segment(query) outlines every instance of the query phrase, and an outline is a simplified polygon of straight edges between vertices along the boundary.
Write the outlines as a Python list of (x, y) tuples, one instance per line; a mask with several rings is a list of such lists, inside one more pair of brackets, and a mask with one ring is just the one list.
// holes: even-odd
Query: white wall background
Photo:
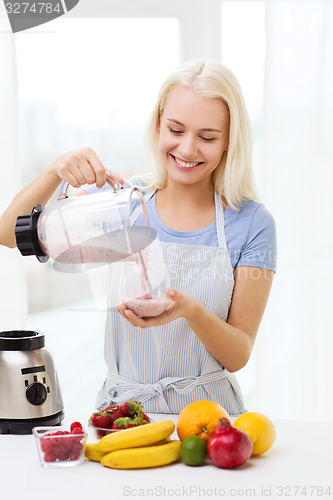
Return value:
[[(0, 168), (0, 214), (5, 210), (11, 199), (20, 186), (20, 178), (18, 162), (18, 98), (15, 42), (5, 10), (3, 2), (0, 6), (0, 149), (1, 153)], [(22, 328), (26, 320), (26, 288), (23, 263), (17, 251), (13, 251), (0, 245), (0, 331), (9, 329)]]
[[(0, 87), (1, 118), (0, 211), (4, 209), (17, 190), (66, 150), (87, 145), (94, 147), (104, 161), (126, 173), (144, 168), (142, 132), (161, 81), (179, 61), (204, 56), (220, 60), (238, 75), (248, 104), (255, 133), (255, 173), (263, 200), (275, 217), (278, 232), (279, 264), (270, 299), (251, 360), (239, 374), (248, 408), (261, 411), (274, 418), (333, 419), (333, 400), (329, 387), (333, 369), (330, 360), (333, 346), (330, 313), (332, 301), (332, 251), (333, 125), (333, 35), (329, 27), (333, 25), (333, 2), (329, 0), (206, 1), (202, 0), (127, 0), (122, 2), (82, 0), (67, 16), (25, 33), (12, 35), (1, 4)], [(0, 248), (0, 330), (22, 327), (45, 331), (47, 344), (54, 355), (67, 407), (86, 411), (94, 407), (94, 396), (104, 377), (103, 352), (104, 313), (83, 311), (91, 298), (80, 280), (75, 289), (75, 280), (31, 259), (21, 259), (17, 251)], [(121, 31), (113, 40), (109, 22), (114, 20)], [(103, 28), (92, 35), (93, 18), (101, 21)], [(145, 28), (137, 33), (136, 17), (145, 23)], [(80, 16), (74, 37), (71, 21)], [(17, 85), (15, 48), (18, 60), (18, 81)], [(25, 291), (29, 306), (27, 319)], [(42, 48), (47, 49), (47, 58), (43, 57)], [(59, 295), (67, 301), (57, 303)], [(98, 102), (103, 95), (103, 108)], [(39, 103), (30, 98), (38, 96)]]

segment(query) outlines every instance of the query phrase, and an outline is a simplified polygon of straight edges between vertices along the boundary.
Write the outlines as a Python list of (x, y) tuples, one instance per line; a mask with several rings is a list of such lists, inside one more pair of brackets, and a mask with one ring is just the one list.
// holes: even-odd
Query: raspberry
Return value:
[(71, 429), (71, 434), (81, 434), (82, 436), (83, 432), (82, 427), (78, 428), (80, 427), (74, 427), (72, 431)]
[(70, 460), (78, 460), (81, 454), (82, 449), (82, 445), (80, 442), (74, 441), (70, 450), (68, 456)]
[(57, 460), (63, 461), (68, 460), (78, 460), (82, 451), (82, 439), (83, 430), (82, 425), (78, 422), (74, 422), (71, 425), (71, 432), (59, 430), (53, 433), (45, 434), (43, 438), (41, 438), (40, 443), (41, 449), (44, 453), (44, 458), (45, 462), (53, 462)]
[(78, 436), (73, 436), (73, 437), (71, 441), (71, 446), (73, 446), (75, 442), (76, 443), (80, 444), (81, 447), (83, 445), (81, 444), (83, 439), (81, 435)]
[(44, 454), (44, 461), (47, 462), (54, 462), (58, 459), (57, 458), (52, 452), (53, 451), (50, 451)]
[(81, 452), (81, 447), (80, 450), (75, 450), (75, 449), (70, 451), (68, 456), (69, 460), (78, 460), (80, 458)]
[(41, 450), (45, 453), (46, 453), (51, 450), (52, 446), (52, 441), (51, 439), (43, 438), (40, 440), (40, 444)]
[(68, 458), (69, 452), (68, 448), (62, 443), (58, 445), (52, 450), (55, 456), (60, 460), (65, 460)]
[(73, 432), (74, 429), (77, 428), (81, 430), (82, 433), (82, 426), (80, 422), (75, 421), (75, 422), (72, 423), (70, 427), (70, 431)]

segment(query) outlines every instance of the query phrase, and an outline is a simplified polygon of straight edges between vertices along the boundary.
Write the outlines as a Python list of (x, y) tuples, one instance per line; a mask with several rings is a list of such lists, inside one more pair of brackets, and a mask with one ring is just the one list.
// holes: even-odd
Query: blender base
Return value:
[(0, 434), (31, 434), (34, 427), (39, 426), (55, 426), (60, 425), (64, 417), (64, 413), (65, 412), (61, 411), (55, 414), (45, 417), (36, 418), (30, 419), (0, 419)]

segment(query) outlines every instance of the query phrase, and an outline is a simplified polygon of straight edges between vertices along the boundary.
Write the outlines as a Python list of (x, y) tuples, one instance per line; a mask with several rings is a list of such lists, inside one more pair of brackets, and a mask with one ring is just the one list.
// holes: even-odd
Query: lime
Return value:
[(197, 466), (202, 464), (205, 459), (207, 455), (207, 442), (201, 438), (197, 436), (189, 436), (182, 441), (179, 451), (180, 457), (186, 465), (193, 466)]

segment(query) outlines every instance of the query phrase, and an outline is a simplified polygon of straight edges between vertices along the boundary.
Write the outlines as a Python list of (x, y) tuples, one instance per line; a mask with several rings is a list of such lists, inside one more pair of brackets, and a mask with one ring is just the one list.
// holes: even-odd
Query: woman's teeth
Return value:
[(186, 168), (190, 168), (195, 166), (199, 164), (201, 162), (185, 162), (181, 160), (177, 159), (179, 158), (174, 157), (177, 164), (181, 166)]

